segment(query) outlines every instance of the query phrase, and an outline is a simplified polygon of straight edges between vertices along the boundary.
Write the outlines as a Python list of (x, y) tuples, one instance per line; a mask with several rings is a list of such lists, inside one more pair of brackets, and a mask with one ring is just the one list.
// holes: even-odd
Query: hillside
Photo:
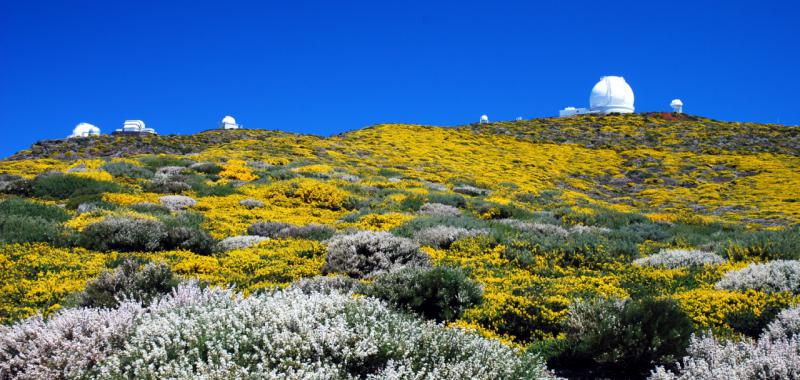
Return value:
[[(653, 113), (540, 119), (449, 127), (385, 124), (328, 137), (262, 130), (205, 131), (194, 135), (133, 137), (117, 136), (43, 141), (0, 162), (0, 320), (8, 325), (40, 312), (47, 316), (82, 303), (87, 282), (133, 258), (136, 263), (164, 263), (179, 280), (196, 279), (207, 285), (232, 285), (246, 294), (265, 292), (320, 275), (348, 274), (353, 292), (385, 299), (389, 304), (479, 335), (543, 358), (560, 374), (620, 374), (642, 377), (658, 364), (672, 364), (687, 350), (688, 334), (681, 334), (675, 349), (648, 358), (621, 337), (623, 349), (590, 347), (608, 338), (578, 323), (603, 325), (575, 316), (588, 307), (588, 315), (617, 312), (636, 321), (653, 317), (650, 308), (667, 307), (663, 315), (685, 315), (692, 332), (712, 332), (719, 337), (757, 336), (779, 311), (800, 304), (800, 270), (785, 275), (793, 287), (731, 279), (756, 264), (797, 263), (800, 253), (800, 127), (721, 122), (690, 115)], [(389, 241), (369, 244), (399, 250), (428, 267), (456, 269), (466, 277), (455, 282), (473, 283), (483, 291), (479, 301), (453, 307), (453, 315), (432, 317), (431, 305), (414, 308), (411, 296), (398, 297), (393, 265), (371, 274), (354, 261), (336, 261), (338, 243), (360, 238)], [(633, 299), (621, 311), (606, 299)], [(284, 302), (260, 294), (259, 302), (270, 304)], [(349, 305), (345, 296), (333, 308), (367, 307)], [(347, 235), (359, 231), (376, 231), (390, 234)]]

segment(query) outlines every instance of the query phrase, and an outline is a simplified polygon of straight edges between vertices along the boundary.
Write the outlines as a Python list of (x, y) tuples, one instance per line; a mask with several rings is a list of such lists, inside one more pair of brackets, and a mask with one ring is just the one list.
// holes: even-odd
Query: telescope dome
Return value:
[(631, 88), (622, 77), (616, 76), (605, 76), (600, 79), (593, 88), (590, 95), (590, 109), (593, 112), (606, 113), (634, 113), (634, 95)]

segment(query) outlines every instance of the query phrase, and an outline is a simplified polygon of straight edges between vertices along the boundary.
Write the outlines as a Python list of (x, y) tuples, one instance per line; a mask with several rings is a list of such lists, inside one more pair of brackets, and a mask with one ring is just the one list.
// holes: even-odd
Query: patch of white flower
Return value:
[(740, 270), (728, 272), (715, 286), (717, 289), (736, 290), (742, 290), (753, 289), (766, 292), (778, 292), (787, 291), (796, 293), (800, 293), (800, 261), (794, 260), (777, 260), (762, 264), (752, 264), (747, 267)]
[(181, 166), (166, 166), (158, 168), (155, 174), (155, 179), (170, 179), (173, 177), (178, 176), (184, 173), (187, 169)]
[(245, 297), (229, 289), (201, 289), (193, 284), (181, 286), (146, 309), (127, 303), (114, 310), (68, 310), (47, 321), (29, 319), (11, 327), (0, 327), (0, 377), (12, 379), (55, 378), (85, 378), (108, 379), (126, 378), (217, 379), (246, 378), (273, 379), (529, 379), (552, 378), (538, 357), (468, 331), (448, 328), (395, 311), (374, 298), (356, 298), (339, 292), (306, 294), (298, 290), (288, 290)]
[(482, 235), (487, 235), (488, 231), (483, 229), (477, 230), (451, 226), (439, 225), (420, 230), (414, 233), (414, 240), (423, 245), (438, 248), (447, 248), (456, 241), (466, 238)]
[(675, 269), (687, 267), (701, 267), (707, 265), (714, 265), (724, 263), (725, 259), (718, 255), (712, 252), (698, 250), (676, 249), (662, 249), (659, 253), (642, 258), (634, 260), (633, 264), (637, 266), (656, 267)]
[(262, 208), (265, 206), (264, 203), (256, 199), (249, 198), (247, 199), (243, 199), (239, 201), (239, 204), (249, 209)]
[(552, 224), (540, 223), (523, 221), (515, 219), (504, 219), (498, 221), (502, 223), (510, 226), (521, 231), (538, 233), (547, 236), (553, 236), (566, 237), (570, 235), (570, 231), (560, 226)]
[(167, 196), (163, 196), (159, 198), (160, 203), (164, 206), (173, 211), (185, 210), (196, 205), (196, 201), (192, 198), (187, 196), (177, 195), (169, 195)]
[(574, 234), (589, 233), (607, 233), (611, 232), (611, 229), (605, 227), (589, 226), (579, 224), (570, 228), (569, 232)]
[(406, 266), (429, 266), (429, 257), (424, 253), (420, 251), (418, 244), (409, 239), (395, 236), (387, 232), (362, 231), (354, 234), (333, 236), (328, 242), (326, 262), (322, 273), (341, 273), (356, 278), (363, 278), (400, 269)]
[(239, 249), (248, 248), (256, 245), (262, 242), (270, 239), (266, 237), (258, 236), (254, 236), (249, 235), (245, 236), (235, 236), (226, 238), (222, 240), (217, 243), (217, 249), (220, 251), (227, 251)]
[(782, 311), (776, 317), (767, 327), (764, 333), (764, 336), (772, 340), (796, 338), (800, 336), (800, 306), (795, 306)]
[(719, 379), (734, 380), (769, 379), (800, 379), (800, 337), (796, 336), (788, 339), (780, 339), (774, 340), (763, 336), (757, 341), (747, 339), (740, 341), (723, 341), (708, 335), (698, 337), (693, 335), (688, 351), (688, 356), (683, 359), (675, 372), (671, 372), (662, 367), (658, 367), (651, 375), (650, 380), (715, 380)]
[(439, 216), (459, 216), (462, 214), (461, 210), (456, 207), (439, 203), (425, 203), (419, 208), (419, 213), (424, 215)]

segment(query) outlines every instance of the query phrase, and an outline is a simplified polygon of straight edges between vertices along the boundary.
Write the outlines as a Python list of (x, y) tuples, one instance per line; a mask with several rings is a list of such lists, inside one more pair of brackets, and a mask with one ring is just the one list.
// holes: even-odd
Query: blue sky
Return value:
[(601, 75), (623, 75), (635, 91), (637, 111), (666, 111), (671, 98), (682, 98), (687, 112), (724, 120), (800, 124), (800, 29), (798, 1), (711, 2), (701, 1), (624, 2), (502, 1), (336, 1), (20, 1), (0, 0), (0, 116), (2, 132), (1, 158), (42, 139), (65, 137), (78, 122), (96, 123), (107, 134), (127, 119), (141, 119), (163, 134), (185, 134), (213, 128), (225, 114), (231, 114), (247, 127), (274, 129), (327, 135), (384, 122), (454, 125), (476, 121), (481, 114), (488, 114), (492, 120), (554, 116), (563, 106), (586, 106), (590, 89)]

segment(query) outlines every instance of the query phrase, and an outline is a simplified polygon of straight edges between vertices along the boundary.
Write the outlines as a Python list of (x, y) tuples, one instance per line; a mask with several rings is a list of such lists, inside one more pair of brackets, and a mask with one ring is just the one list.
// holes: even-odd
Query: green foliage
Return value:
[(448, 322), (459, 318), (465, 310), (480, 303), (482, 299), (482, 289), (480, 285), (468, 278), (459, 268), (443, 267), (426, 268), (408, 267), (398, 271), (378, 276), (373, 283), (366, 286), (363, 292), (367, 295), (385, 300), (396, 307), (413, 311), (428, 319), (432, 319), (438, 322)]
[(173, 166), (180, 166), (187, 167), (195, 162), (187, 159), (164, 155), (154, 155), (152, 156), (146, 156), (139, 159), (140, 162), (147, 168), (154, 172), (158, 169), (162, 167)]
[(460, 208), (465, 208), (467, 204), (466, 199), (462, 195), (453, 193), (430, 193), (428, 196), (428, 203), (438, 203)]
[(32, 182), (19, 176), (12, 175), (4, 173), (0, 173), (0, 193), (5, 194), (21, 196), (30, 196), (32, 192)]
[(82, 231), (80, 242), (85, 248), (100, 251), (114, 250), (119, 251), (155, 251), (160, 249), (167, 235), (166, 226), (158, 221), (137, 219), (115, 218), (108, 218), (98, 222), (90, 224)]
[(85, 289), (78, 297), (78, 304), (83, 307), (97, 307), (112, 308), (118, 306), (120, 299), (132, 299), (147, 305), (156, 297), (168, 293), (178, 285), (178, 279), (165, 264), (148, 264), (140, 268), (139, 263), (133, 260), (126, 259), (112, 272), (104, 272), (96, 279), (88, 283)]
[(670, 364), (679, 359), (686, 353), (693, 327), (690, 319), (674, 300), (664, 299), (645, 298), (622, 301), (597, 299), (590, 301), (573, 304), (569, 317), (565, 325), (567, 344), (565, 349), (551, 359), (551, 364), (557, 367), (581, 365), (593, 368), (602, 373), (611, 373), (641, 376), (656, 365)]
[(115, 177), (119, 177), (139, 179), (148, 179), (153, 178), (154, 174), (153, 171), (127, 162), (111, 162), (104, 164), (101, 168), (110, 174)]
[(49, 173), (37, 176), (33, 182), (33, 194), (38, 197), (61, 200), (81, 195), (85, 195), (98, 194), (106, 192), (121, 192), (121, 187), (115, 183), (111, 182), (99, 181), (94, 179), (72, 175), (59, 173)]
[(4, 201), (0, 202), (0, 216), (9, 216), (11, 215), (45, 219), (45, 220), (57, 222), (64, 222), (70, 219), (69, 214), (60, 207), (56, 206), (41, 204), (18, 198), (12, 198)]
[(723, 321), (730, 326), (735, 331), (752, 338), (757, 339), (769, 324), (781, 311), (781, 307), (768, 306), (757, 315), (753, 310), (748, 309), (744, 309), (727, 314)]
[(779, 230), (758, 231), (740, 234), (733, 239), (724, 244), (722, 249), (729, 259), (739, 261), (762, 260), (795, 260), (800, 259), (800, 226), (794, 226)]
[(68, 199), (65, 205), (66, 209), (75, 210), (82, 204), (89, 203), (100, 209), (113, 210), (118, 207), (114, 204), (109, 202), (104, 201), (102, 194), (88, 194), (84, 195), (77, 195), (72, 197)]
[(69, 245), (72, 240), (71, 234), (57, 222), (39, 217), (34, 217), (19, 215), (0, 215), (0, 243), (7, 243), (46, 242), (58, 246)]

